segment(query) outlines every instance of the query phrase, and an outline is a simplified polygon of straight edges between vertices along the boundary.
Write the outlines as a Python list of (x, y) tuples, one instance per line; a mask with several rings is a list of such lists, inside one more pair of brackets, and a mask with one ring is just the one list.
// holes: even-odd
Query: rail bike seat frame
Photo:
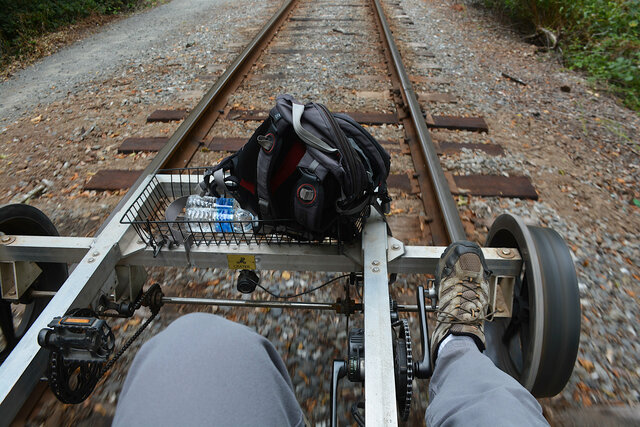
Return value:
[[(361, 272), (364, 279), (363, 303), (366, 371), (365, 406), (366, 421), (374, 425), (397, 425), (395, 391), (390, 312), (389, 273), (433, 274), (445, 246), (409, 246), (387, 235), (387, 226), (383, 219), (373, 208), (367, 220), (360, 240), (346, 245), (318, 245), (306, 243), (267, 244), (241, 243), (198, 245), (185, 244), (156, 248), (145, 242), (131, 224), (120, 220), (135, 203), (153, 204), (153, 195), (158, 185), (166, 191), (175, 191), (176, 185), (191, 190), (198, 178), (187, 179), (178, 183), (170, 176), (160, 174), (146, 177), (144, 182), (96, 236), (91, 238), (12, 235), (0, 236), (0, 264), (14, 280), (17, 292), (25, 293), (30, 279), (20, 276), (24, 266), (35, 263), (53, 263), (76, 264), (72, 272), (0, 367), (0, 424), (4, 424), (14, 417), (44, 372), (47, 353), (38, 345), (37, 335), (54, 317), (62, 315), (72, 308), (96, 306), (101, 295), (111, 295), (116, 298), (134, 300), (145, 280), (144, 267), (165, 266), (188, 266), (204, 268), (250, 268), (257, 270), (295, 270), (337, 272)], [(514, 281), (523, 271), (523, 260), (517, 247), (484, 247), (483, 252), (493, 276), (490, 282), (492, 299), (496, 305), (496, 295), (501, 292), (503, 301), (511, 301)], [(508, 302), (503, 309), (505, 316), (510, 316)], [(405, 307), (407, 311), (417, 311), (416, 307)]]

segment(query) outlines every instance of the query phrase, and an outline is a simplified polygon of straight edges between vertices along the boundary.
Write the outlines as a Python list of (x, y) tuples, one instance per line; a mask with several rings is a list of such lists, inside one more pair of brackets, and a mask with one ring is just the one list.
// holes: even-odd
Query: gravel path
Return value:
[(123, 66), (129, 62), (146, 63), (150, 62), (167, 51), (167, 47), (183, 41), (189, 42), (189, 34), (200, 26), (207, 26), (227, 18), (220, 10), (237, 3), (230, 0), (174, 0), (166, 4), (106, 26), (102, 31), (84, 40), (78, 42), (20, 72), (5, 82), (0, 83), (0, 126), (4, 125), (30, 110), (38, 104), (45, 105), (65, 97), (88, 84), (94, 84), (123, 72)]

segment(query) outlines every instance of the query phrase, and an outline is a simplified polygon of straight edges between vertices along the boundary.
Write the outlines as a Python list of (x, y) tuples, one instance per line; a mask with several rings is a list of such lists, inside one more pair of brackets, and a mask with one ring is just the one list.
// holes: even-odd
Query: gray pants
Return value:
[[(208, 425), (235, 426), (304, 426), (303, 414), (296, 400), (285, 365), (270, 342), (247, 327), (210, 314), (194, 313), (178, 318), (170, 326), (143, 345), (134, 360), (120, 395), (113, 425), (193, 426)], [(428, 425), (544, 425), (540, 407), (535, 399), (513, 379), (496, 368), (489, 359), (480, 353), (473, 343), (452, 342), (443, 347), (430, 386), (431, 403), (428, 407), (426, 417)]]
[(427, 426), (452, 426), (463, 425), (492, 426), (529, 426), (548, 425), (542, 414), (541, 407), (533, 396), (513, 378), (496, 367), (490, 359), (481, 353), (471, 338), (455, 339), (444, 346), (438, 356), (434, 372), (429, 385), (430, 402), (425, 415)]

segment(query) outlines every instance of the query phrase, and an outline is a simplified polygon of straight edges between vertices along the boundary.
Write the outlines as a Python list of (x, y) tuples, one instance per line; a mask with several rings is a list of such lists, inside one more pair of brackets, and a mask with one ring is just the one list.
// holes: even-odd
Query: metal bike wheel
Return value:
[[(16, 303), (0, 299), (0, 363), (4, 361), (11, 351), (52, 298), (37, 298), (32, 300), (27, 297)], [(6, 235), (25, 235), (58, 236), (56, 228), (46, 215), (36, 208), (25, 204), (12, 204), (0, 207), (0, 232)], [(32, 285), (31, 289), (47, 291), (57, 291), (67, 278), (68, 274), (67, 264), (55, 263), (37, 263), (42, 272)]]
[(552, 229), (525, 225), (521, 219), (505, 213), (495, 220), (488, 234), (486, 247), (511, 247), (519, 250), (524, 262), (522, 271), (515, 284), (512, 317), (496, 319), (484, 325), (487, 343), (487, 354), (498, 367), (515, 378), (536, 397), (549, 397), (558, 394), (565, 386), (572, 372), (576, 360), (579, 343), (581, 316), (576, 272), (571, 255), (563, 239)]

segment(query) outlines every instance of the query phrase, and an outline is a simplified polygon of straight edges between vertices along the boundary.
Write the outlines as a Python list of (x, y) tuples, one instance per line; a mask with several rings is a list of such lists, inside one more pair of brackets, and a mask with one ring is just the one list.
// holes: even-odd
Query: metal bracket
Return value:
[(490, 312), (493, 313), (487, 320), (491, 320), (494, 318), (511, 318), (513, 306), (513, 295), (515, 284), (515, 277), (511, 276), (492, 276), (490, 280)]
[(130, 301), (135, 301), (147, 279), (147, 272), (142, 266), (116, 266), (115, 269), (117, 282), (114, 293), (115, 301), (126, 299)]
[(0, 286), (2, 299), (13, 301), (19, 300), (42, 272), (40, 268), (35, 262), (25, 261), (17, 261), (13, 262), (0, 262)]
[(390, 262), (398, 258), (403, 255), (404, 255), (405, 251), (404, 244), (403, 242), (388, 235), (387, 240), (387, 262)]

